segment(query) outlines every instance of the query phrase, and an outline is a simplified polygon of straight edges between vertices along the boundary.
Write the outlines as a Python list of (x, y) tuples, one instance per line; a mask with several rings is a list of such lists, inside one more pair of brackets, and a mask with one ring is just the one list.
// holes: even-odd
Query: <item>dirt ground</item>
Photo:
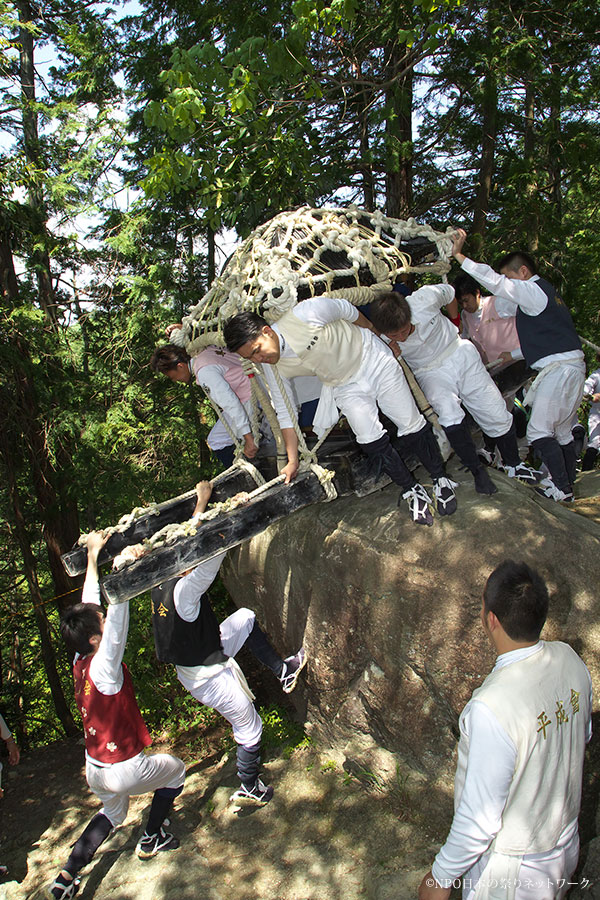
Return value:
[[(446, 796), (431, 828), (418, 774), (399, 771), (391, 755), (359, 744), (350, 755), (310, 746), (294, 751), (289, 759), (281, 754), (266, 760), (265, 771), (276, 792), (270, 804), (261, 808), (237, 805), (229, 799), (237, 784), (233, 758), (226, 753), (210, 753), (201, 760), (187, 759), (188, 773), (184, 792), (176, 802), (171, 827), (181, 841), (181, 848), (144, 862), (133, 853), (147, 814), (150, 797), (133, 798), (126, 823), (104, 843), (83, 875), (79, 896), (128, 900), (230, 900), (359, 900), (401, 900), (415, 897), (417, 886), (430, 863), (449, 820), (451, 800)], [(0, 898), (12, 900), (44, 897), (44, 889), (68, 855), (70, 846), (98, 809), (98, 802), (88, 790), (83, 771), (83, 745), (77, 740), (68, 740), (28, 755), (5, 779), (6, 798), (2, 805), (2, 862), (9, 866), (9, 874), (0, 887)]]

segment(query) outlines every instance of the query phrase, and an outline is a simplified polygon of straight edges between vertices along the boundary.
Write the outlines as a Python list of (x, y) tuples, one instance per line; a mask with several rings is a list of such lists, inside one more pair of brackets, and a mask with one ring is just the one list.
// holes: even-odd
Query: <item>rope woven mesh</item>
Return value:
[(400, 273), (431, 273), (443, 276), (448, 272), (453, 230), (443, 234), (412, 219), (405, 221), (385, 216), (381, 211), (369, 212), (354, 206), (315, 209), (306, 207), (280, 214), (255, 230), (230, 258), (208, 292), (183, 320), (182, 329), (172, 333), (171, 340), (194, 355), (209, 344), (222, 343), (221, 328), (225, 320), (243, 310), (259, 310), (269, 322), (274, 322), (297, 303), (310, 297), (323, 295), (343, 297), (356, 305), (365, 305), (380, 291), (390, 289)]

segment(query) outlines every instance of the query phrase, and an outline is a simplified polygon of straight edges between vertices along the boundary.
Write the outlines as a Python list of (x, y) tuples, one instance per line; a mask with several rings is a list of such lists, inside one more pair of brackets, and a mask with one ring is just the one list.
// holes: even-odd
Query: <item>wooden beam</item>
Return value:
[(321, 501), (325, 498), (325, 491), (316, 475), (311, 472), (303, 472), (289, 485), (278, 484), (246, 504), (206, 522), (193, 536), (182, 538), (170, 545), (158, 549), (116, 572), (109, 575), (101, 582), (102, 591), (109, 603), (118, 603), (133, 598), (172, 577), (176, 576), (223, 551), (240, 544), (263, 531), (269, 525), (305, 507)]
[[(138, 543), (151, 536), (165, 526), (173, 523), (186, 521), (192, 517), (196, 502), (196, 491), (192, 490), (157, 505), (158, 514), (147, 514), (137, 520), (124, 531), (113, 534), (100, 552), (98, 562), (101, 565), (113, 559), (127, 546)], [(220, 502), (242, 491), (252, 491), (258, 486), (252, 476), (242, 469), (237, 469), (218, 480), (213, 489), (211, 502)], [(72, 576), (85, 572), (87, 565), (87, 547), (79, 546), (62, 555), (61, 559), (68, 574)]]

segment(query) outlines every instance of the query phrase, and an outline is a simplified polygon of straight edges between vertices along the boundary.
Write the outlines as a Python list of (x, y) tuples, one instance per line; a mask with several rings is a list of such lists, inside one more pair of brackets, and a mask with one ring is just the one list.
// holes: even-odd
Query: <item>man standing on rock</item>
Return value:
[[(270, 326), (263, 317), (249, 311), (238, 314), (225, 323), (223, 333), (228, 349), (247, 359), (272, 366), (285, 378), (315, 374), (324, 386), (317, 416), (327, 400), (333, 408), (333, 416), (328, 425), (336, 422), (340, 411), (346, 418), (362, 451), (402, 489), (401, 497), (406, 501), (415, 524), (432, 525), (433, 519), (429, 507), (431, 499), (421, 484), (417, 482), (390, 440), (379, 419), (379, 409), (396, 425), (400, 453), (417, 457), (433, 478), (433, 488), (439, 515), (452, 515), (456, 510), (455, 484), (446, 476), (443, 460), (431, 427), (418, 410), (405, 377), (391, 352), (375, 334), (372, 324), (354, 305), (341, 298), (320, 297), (303, 300)], [(298, 471), (298, 441), (294, 428), (281, 428), (289, 460), (282, 471), (288, 483)]]
[(540, 490), (548, 497), (556, 501), (572, 501), (577, 457), (572, 432), (573, 421), (583, 396), (585, 377), (585, 363), (580, 341), (568, 309), (552, 284), (537, 275), (535, 261), (525, 252), (512, 252), (504, 256), (498, 264), (499, 274), (488, 266), (469, 259), (461, 252), (467, 236), (463, 229), (457, 229), (453, 245), (453, 255), (462, 268), (496, 296), (508, 302), (497, 312), (502, 317), (514, 315), (521, 348), (527, 365), (539, 372), (525, 398), (525, 403), (531, 406), (531, 414), (527, 429), (527, 440), (548, 468), (550, 477)]
[[(237, 744), (237, 770), (242, 785), (230, 798), (264, 804), (273, 797), (273, 788), (264, 784), (260, 776), (262, 721), (252, 702), (254, 697), (239, 666), (233, 658), (244, 645), (277, 676), (284, 692), (289, 693), (294, 690), (300, 673), (306, 663), (306, 653), (302, 647), (295, 655), (282, 659), (273, 648), (258, 625), (254, 612), (241, 607), (219, 625), (206, 593), (216, 576), (226, 553), (222, 552), (197, 566), (190, 572), (162, 583), (151, 591), (153, 627), (157, 657), (163, 662), (175, 664), (179, 680), (194, 698), (219, 712), (232, 725), (234, 738)], [(212, 485), (204, 480), (197, 485), (197, 501), (194, 516), (205, 512), (212, 491)]]
[(461, 713), (455, 793), (455, 812), (450, 834), (420, 886), (418, 900), (448, 900), (453, 883), (463, 879), (463, 900), (547, 900), (564, 897), (579, 854), (578, 817), (580, 806), (585, 745), (591, 737), (591, 677), (583, 662), (567, 643), (538, 640), (548, 611), (548, 592), (541, 576), (525, 564), (506, 560), (491, 573), (484, 591), (481, 619), (484, 630), (499, 656), (492, 671)]

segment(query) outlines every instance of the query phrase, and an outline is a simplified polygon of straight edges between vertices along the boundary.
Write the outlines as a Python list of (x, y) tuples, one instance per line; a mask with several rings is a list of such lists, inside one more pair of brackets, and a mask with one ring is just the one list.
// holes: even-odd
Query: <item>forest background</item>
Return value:
[[(0, 480), (0, 683), (3, 711), (23, 746), (37, 746), (76, 732), (69, 662), (57, 634), (60, 611), (77, 600), (79, 583), (67, 577), (59, 558), (84, 531), (112, 523), (131, 508), (177, 495), (214, 471), (205, 441), (212, 415), (197, 392), (152, 376), (147, 362), (164, 329), (204, 294), (215, 273), (224, 239), (233, 228), (239, 237), (289, 206), (350, 202), (445, 229), (451, 224), (468, 229), (470, 255), (492, 263), (499, 252), (521, 247), (538, 256), (543, 273), (560, 288), (582, 336), (600, 344), (600, 8), (595, 0), (411, 0), (264, 0), (142, 0), (126, 3), (83, 0), (0, 0)], [(146, 596), (133, 603), (128, 655), (144, 714), (153, 728), (186, 726), (196, 714), (165, 668), (155, 662)]]

